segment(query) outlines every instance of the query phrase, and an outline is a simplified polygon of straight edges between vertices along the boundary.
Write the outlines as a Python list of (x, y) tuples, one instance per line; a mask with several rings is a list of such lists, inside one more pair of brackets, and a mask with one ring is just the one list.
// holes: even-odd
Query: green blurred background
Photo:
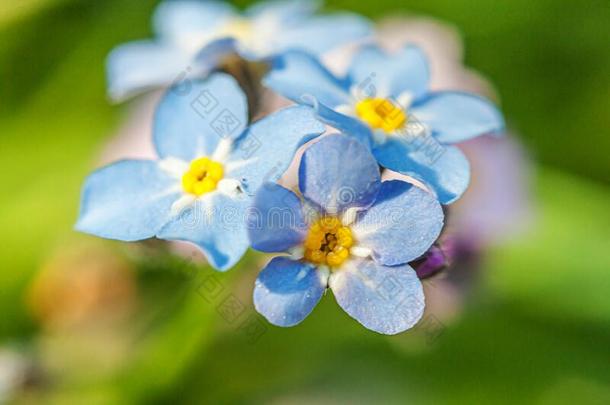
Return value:
[[(471, 0), (427, 0), (327, 1), (329, 8), (349, 9), (374, 17), (405, 11), (434, 17), (460, 28), (466, 48), (466, 64), (486, 75), (496, 86), (507, 119), (536, 162), (532, 180), (535, 221), (526, 233), (487, 253), (483, 259), (481, 278), (471, 292), (461, 316), (444, 326), (439, 337), (428, 343), (417, 333), (388, 338), (366, 331), (342, 312), (329, 296), (302, 325), (288, 330), (267, 326), (264, 334), (254, 343), (218, 313), (214, 304), (202, 299), (197, 279), (210, 270), (169, 255), (162, 246), (126, 246), (73, 233), (81, 182), (96, 163), (100, 149), (129, 113), (129, 106), (111, 106), (105, 97), (104, 57), (118, 43), (150, 36), (149, 20), (155, 0), (0, 0), (0, 282), (0, 373), (3, 350), (25, 360), (30, 375), (13, 400), (19, 403), (168, 403), (356, 403), (610, 403), (610, 149), (610, 6), (608, 1), (504, 0), (484, 2)], [(226, 290), (247, 298), (260, 257), (250, 257), (237, 271), (217, 276)], [(94, 280), (77, 281), (82, 268), (104, 267), (104, 262), (116, 270), (110, 278), (90, 270)], [(86, 305), (67, 324), (52, 317), (68, 305)], [(98, 295), (114, 291), (100, 302), (83, 304), (79, 293), (90, 288)], [(40, 272), (60, 273), (68, 266), (66, 280), (40, 279)], [(243, 303), (248, 313), (252, 311), (250, 300)], [(108, 307), (120, 314), (107, 316)]]

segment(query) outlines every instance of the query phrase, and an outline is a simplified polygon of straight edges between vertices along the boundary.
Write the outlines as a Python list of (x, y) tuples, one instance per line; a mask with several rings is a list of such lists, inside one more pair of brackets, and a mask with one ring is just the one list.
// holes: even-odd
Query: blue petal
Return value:
[(156, 34), (162, 38), (171, 40), (178, 44), (182, 41), (190, 39), (196, 39), (196, 35), (204, 35), (218, 29), (227, 19), (236, 14), (235, 9), (225, 2), (215, 1), (191, 1), (187, 0), (171, 1), (163, 1), (156, 9), (153, 18), (153, 24)]
[(343, 135), (330, 135), (313, 144), (304, 152), (299, 169), (299, 187), (305, 198), (329, 213), (334, 214), (340, 213), (351, 207), (367, 207), (373, 203), (381, 186), (379, 167), (367, 147), (353, 138)]
[(254, 194), (263, 183), (277, 181), (291, 163), (298, 148), (305, 143), (325, 131), (325, 126), (316, 119), (314, 111), (310, 108), (305, 106), (287, 107), (270, 115), (251, 125), (243, 135), (236, 141), (226, 164), (227, 177), (239, 180), (247, 193)]
[(371, 23), (365, 18), (355, 14), (345, 13), (338, 13), (331, 15), (315, 17), (306, 20), (299, 24), (286, 27), (282, 32), (278, 39), (278, 52), (291, 49), (309, 52), (317, 55), (323, 53), (346, 43), (357, 40), (366, 36), (372, 32)]
[(252, 248), (264, 252), (283, 252), (301, 243), (307, 234), (307, 225), (303, 215), (301, 200), (291, 191), (275, 183), (267, 183), (260, 188), (255, 197), (253, 205), (249, 211), (247, 221), (249, 236)]
[(504, 129), (504, 121), (502, 115), (492, 103), (485, 99), (471, 94), (455, 92), (441, 92), (432, 94), (424, 100), (414, 105), (410, 112), (417, 120), (429, 126), (438, 141), (444, 143), (458, 143), (481, 135), (502, 133)]
[(419, 321), (423, 314), (425, 302), (422, 286), (415, 272), (410, 266), (406, 265), (391, 267), (380, 266), (371, 260), (362, 260), (346, 263), (340, 270), (332, 273), (329, 279), (329, 285), (339, 305), (351, 316), (367, 328), (379, 333), (391, 335), (399, 333), (411, 328)]
[[(211, 70), (219, 66), (223, 59), (228, 55), (236, 51), (238, 41), (236, 39), (229, 37), (225, 37), (213, 40), (204, 46), (196, 55), (194, 59), (195, 61), (195, 66), (209, 66)], [(199, 74), (198, 77), (205, 77), (205, 74)]]
[(326, 124), (335, 128), (341, 132), (349, 135), (355, 138), (368, 148), (371, 149), (373, 143), (372, 140), (372, 133), (370, 127), (363, 123), (363, 121), (353, 117), (339, 113), (329, 108), (316, 100), (310, 100), (306, 98), (304, 102), (310, 103), (316, 111), (318, 118)]
[(257, 3), (249, 7), (244, 14), (258, 20), (262, 23), (271, 20), (277, 23), (290, 24), (301, 20), (315, 13), (321, 6), (321, 1), (315, 0), (271, 0)]
[(333, 109), (339, 105), (351, 103), (347, 84), (334, 77), (314, 56), (298, 51), (290, 51), (274, 59), (272, 69), (263, 79), (263, 84), (285, 97), (302, 104), (306, 98), (314, 99)]
[(228, 75), (219, 73), (211, 76), (206, 81), (195, 81), (189, 82), (184, 86), (176, 86), (169, 90), (160, 102), (155, 115), (153, 131), (154, 142), (160, 158), (173, 157), (188, 161), (199, 156), (209, 156), (214, 152), (221, 138), (236, 138), (241, 135), (248, 122), (247, 101), (245, 96), (235, 79)]
[[(107, 59), (107, 75), (109, 96), (115, 101), (121, 101), (137, 93), (157, 87), (167, 85), (178, 78), (185, 75), (191, 64), (191, 57), (180, 49), (169, 45), (160, 44), (150, 41), (136, 41), (119, 46), (110, 53)], [(204, 69), (203, 65), (197, 68)]]
[(180, 214), (174, 216), (157, 234), (158, 238), (169, 240), (178, 240), (191, 242), (200, 247), (211, 265), (215, 268), (222, 271), (228, 270), (238, 262), (247, 250), (249, 244), (245, 220), (247, 215), (247, 211), (252, 199), (242, 195), (238, 198), (232, 198), (220, 193), (216, 192), (207, 195), (182, 210)]
[(442, 207), (433, 195), (404, 181), (384, 181), (377, 199), (372, 207), (358, 216), (356, 223), (352, 225), (352, 230), (359, 245), (373, 250), (372, 258), (381, 265), (392, 266), (406, 263), (418, 258), (424, 254), (437, 239), (442, 229), (444, 216)]
[(155, 161), (142, 161), (128, 160), (118, 162), (93, 172), (86, 180), (82, 194), (80, 211), (76, 229), (83, 232), (106, 238), (127, 241), (135, 241), (154, 237), (156, 233), (169, 219), (170, 207), (180, 196), (179, 180), (171, 177), (165, 172), (160, 169)]
[(407, 46), (397, 53), (389, 54), (375, 45), (369, 45), (362, 48), (355, 56), (352, 61), (349, 74), (352, 84), (359, 86), (360, 91), (366, 98), (383, 97), (398, 98), (402, 93), (409, 92), (416, 98), (427, 92), (430, 76), (426, 56), (420, 49), (414, 46)]
[(352, 101), (347, 88), (347, 83), (338, 79), (329, 71), (313, 56), (307, 53), (299, 51), (290, 51), (274, 60), (274, 65), (271, 71), (263, 80), (264, 84), (282, 95), (300, 104), (305, 104), (313, 107), (321, 120), (327, 124), (356, 137), (364, 144), (370, 147), (371, 133), (369, 127), (357, 119), (337, 112), (332, 109), (340, 105), (350, 105)]
[(453, 146), (439, 144), (430, 136), (425, 136), (422, 141), (416, 140), (410, 142), (394, 137), (389, 137), (383, 145), (377, 145), (373, 152), (378, 161), (382, 166), (394, 171), (409, 175), (425, 183), (436, 193), (437, 197), (442, 204), (450, 204), (459, 198), (467, 189), (470, 179), (470, 169), (468, 161), (461, 151)]
[(253, 299), (256, 310), (260, 313), (272, 324), (284, 327), (293, 326), (299, 323), (309, 315), (322, 296), (326, 288), (327, 277), (320, 273), (314, 265), (281, 257), (276, 257), (259, 274), (254, 287)]

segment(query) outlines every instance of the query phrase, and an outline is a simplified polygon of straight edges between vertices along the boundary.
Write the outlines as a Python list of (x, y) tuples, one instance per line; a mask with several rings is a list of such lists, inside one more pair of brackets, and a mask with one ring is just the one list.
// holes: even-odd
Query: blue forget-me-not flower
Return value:
[(324, 132), (324, 126), (317, 120), (311, 108), (304, 106), (285, 108), (248, 126), (247, 99), (233, 77), (218, 72), (203, 81), (193, 82), (188, 94), (174, 88), (169, 90), (161, 100), (154, 119), (153, 138), (159, 160), (123, 160), (95, 171), (86, 181), (82, 194), (80, 215), (76, 227), (80, 231), (107, 238), (125, 241), (136, 241), (155, 237), (167, 240), (179, 240), (191, 242), (200, 247), (212, 266), (220, 270), (229, 269), (243, 256), (249, 245), (245, 222), (246, 212), (256, 191), (264, 182), (276, 179), (289, 165), (297, 148), (303, 143)]
[(404, 181), (381, 181), (379, 166), (369, 149), (353, 137), (335, 133), (321, 138), (304, 151), (299, 168), (299, 185), (296, 193), (274, 183), (264, 185), (258, 192), (248, 218), (248, 228), (252, 247), (263, 252), (284, 252), (290, 254), (273, 258), (257, 277), (253, 296), (256, 309), (273, 324), (286, 327), (300, 323), (313, 309), (327, 289), (331, 289), (339, 305), (352, 317), (371, 330), (385, 334), (396, 334), (412, 327), (422, 316), (425, 304), (422, 286), (415, 272), (407, 263), (422, 256), (438, 237), (443, 226), (444, 215), (440, 204), (433, 194)]
[(211, 0), (166, 0), (157, 7), (152, 21), (156, 39), (131, 42), (115, 48), (108, 57), (107, 65), (110, 96), (116, 100), (121, 100), (137, 92), (172, 83), (183, 77), (205, 77), (228, 54), (236, 52), (248, 60), (260, 60), (290, 49), (300, 49), (317, 54), (352, 40), (368, 35), (371, 29), (368, 21), (362, 17), (348, 13), (337, 13), (326, 15), (314, 15), (320, 7), (320, 1), (300, 0), (290, 0), (268, 1), (253, 5), (241, 13), (228, 3)]
[(469, 184), (470, 172), (468, 161), (455, 144), (483, 134), (501, 134), (504, 127), (503, 117), (493, 104), (478, 96), (461, 92), (429, 90), (429, 71), (426, 57), (417, 47), (407, 46), (391, 55), (375, 45), (365, 45), (356, 52), (345, 77), (336, 77), (312, 55), (301, 51), (292, 51), (278, 57), (271, 72), (264, 79), (264, 83), (280, 94), (296, 102), (315, 106), (321, 119), (340, 130), (358, 136), (368, 146), (381, 166), (416, 178), (432, 189), (443, 204), (449, 204), (460, 197)]

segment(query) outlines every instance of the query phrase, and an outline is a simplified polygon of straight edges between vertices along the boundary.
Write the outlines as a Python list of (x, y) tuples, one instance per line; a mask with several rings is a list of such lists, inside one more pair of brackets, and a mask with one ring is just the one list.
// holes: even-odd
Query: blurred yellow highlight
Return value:
[(219, 36), (221, 37), (225, 36), (234, 38), (241, 41), (246, 41), (252, 36), (253, 32), (253, 27), (251, 23), (245, 18), (234, 17), (223, 27), (222, 34)]

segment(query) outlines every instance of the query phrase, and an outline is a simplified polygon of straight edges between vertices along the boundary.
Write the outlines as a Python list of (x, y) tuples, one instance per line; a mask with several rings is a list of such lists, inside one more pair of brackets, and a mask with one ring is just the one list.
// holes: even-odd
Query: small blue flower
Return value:
[(322, 120), (344, 132), (359, 135), (361, 140), (370, 146), (374, 155), (383, 167), (417, 178), (435, 191), (441, 203), (448, 204), (459, 198), (468, 186), (470, 174), (468, 160), (454, 144), (484, 134), (501, 134), (504, 127), (503, 119), (496, 107), (486, 100), (474, 95), (452, 91), (429, 92), (429, 72), (425, 56), (417, 47), (409, 46), (394, 54), (388, 54), (375, 45), (369, 45), (361, 48), (354, 56), (346, 77), (338, 79), (312, 55), (298, 51), (291, 51), (277, 58), (273, 70), (264, 78), (264, 83), (280, 94), (298, 103), (314, 105)]
[(268, 184), (260, 188), (248, 217), (249, 236), (253, 248), (265, 252), (285, 252), (291, 255), (273, 258), (260, 274), (256, 282), (253, 296), (256, 309), (273, 324), (285, 327), (300, 323), (313, 309), (327, 289), (331, 289), (338, 303), (347, 313), (369, 329), (385, 334), (395, 334), (411, 328), (421, 317), (425, 306), (422, 286), (415, 272), (407, 263), (422, 256), (438, 237), (443, 226), (443, 210), (433, 195), (404, 181), (381, 181), (379, 167), (375, 159), (364, 145), (350, 136), (336, 134), (321, 138), (304, 152), (299, 169), (299, 195), (276, 184)]
[(189, 241), (200, 247), (212, 265), (219, 270), (225, 270), (233, 266), (242, 256), (249, 246), (245, 222), (246, 212), (257, 189), (266, 181), (273, 181), (281, 175), (290, 163), (297, 148), (306, 141), (324, 132), (324, 126), (316, 120), (312, 109), (304, 106), (285, 108), (247, 127), (248, 115), (246, 98), (233, 77), (223, 74), (214, 74), (205, 81), (194, 82), (190, 92), (184, 93), (175, 88), (170, 89), (162, 99), (155, 115), (153, 133), (158, 160), (123, 160), (100, 169), (89, 176), (83, 189), (80, 214), (76, 227), (80, 231), (111, 239), (134, 241), (155, 237), (162, 239)]
[(159, 5), (154, 14), (153, 23), (156, 39), (131, 42), (115, 48), (109, 56), (107, 64), (110, 97), (116, 100), (121, 100), (139, 91), (166, 85), (186, 77), (203, 77), (216, 67), (222, 58), (233, 51), (250, 60), (260, 60), (289, 49), (301, 49), (318, 54), (352, 40), (368, 35), (371, 29), (368, 21), (354, 14), (342, 13), (320, 16), (313, 15), (320, 7), (320, 1), (297, 0), (267, 1), (252, 6), (242, 13), (226, 3), (220, 1), (190, 0), (167, 0)]

